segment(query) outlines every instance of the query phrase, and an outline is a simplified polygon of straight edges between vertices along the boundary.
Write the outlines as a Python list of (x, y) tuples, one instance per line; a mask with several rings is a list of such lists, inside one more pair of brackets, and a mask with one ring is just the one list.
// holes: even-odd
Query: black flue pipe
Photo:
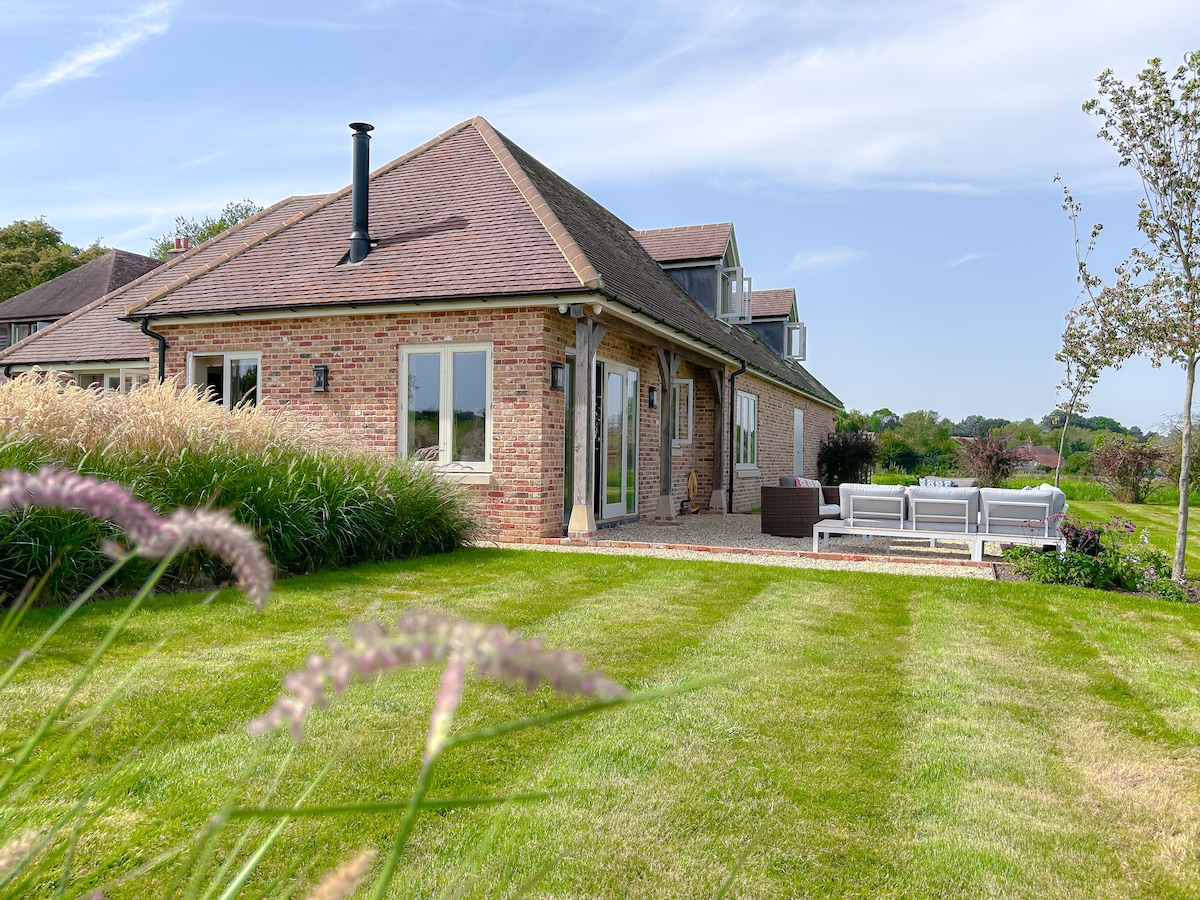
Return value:
[(351, 123), (349, 127), (353, 129), (352, 182), (352, 232), (350, 236), (349, 263), (360, 263), (370, 252), (370, 238), (368, 230), (369, 134), (373, 129), (372, 124), (360, 123)]

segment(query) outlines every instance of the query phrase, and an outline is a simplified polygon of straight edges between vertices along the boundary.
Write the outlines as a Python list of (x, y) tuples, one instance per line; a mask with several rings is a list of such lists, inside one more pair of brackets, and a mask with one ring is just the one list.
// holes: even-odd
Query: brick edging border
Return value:
[(679, 550), (704, 553), (815, 559), (835, 561), (900, 563), (905, 564), (954, 566), (979, 568), (993, 566), (994, 562), (899, 556), (879, 556), (859, 554), (819, 552), (765, 548), (725, 547), (674, 543), (635, 541), (605, 541), (565, 538), (545, 538), (531, 543), (550, 546), (631, 549)]

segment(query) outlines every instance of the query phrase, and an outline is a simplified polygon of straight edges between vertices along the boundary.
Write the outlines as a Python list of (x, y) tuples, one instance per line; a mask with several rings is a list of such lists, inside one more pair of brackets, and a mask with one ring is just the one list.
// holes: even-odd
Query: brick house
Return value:
[[(798, 364), (751, 330), (753, 302), (730, 225), (637, 232), (476, 117), (367, 175), (368, 126), (355, 127), (354, 184), (324, 198), (291, 198), (171, 262), (169, 271), (91, 308), (93, 332), (118, 328), (139, 338), (150, 370), (210, 388), (219, 402), (286, 405), (384, 454), (425, 459), (474, 493), (496, 539), (516, 541), (594, 532), (598, 526), (638, 517), (671, 520), (682, 507), (743, 510), (758, 506), (759, 488), (785, 474), (815, 475), (818, 442), (832, 429), (839, 400)], [(14, 354), (0, 353), (0, 364), (18, 371), (40, 361), (64, 367), (87, 311), (74, 321), (58, 323)]]

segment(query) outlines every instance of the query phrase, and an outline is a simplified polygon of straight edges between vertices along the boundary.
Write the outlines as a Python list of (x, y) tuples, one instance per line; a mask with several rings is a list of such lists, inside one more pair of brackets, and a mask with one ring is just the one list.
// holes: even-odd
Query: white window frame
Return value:
[(806, 345), (807, 339), (805, 322), (788, 322), (785, 326), (784, 354), (786, 358), (803, 362), (806, 358)]
[[(693, 437), (694, 402), (694, 379), (686, 378), (673, 379), (672, 386), (672, 394), (670, 406), (672, 446), (677, 447), (692, 443)], [(682, 387), (686, 387), (686, 407), (685, 411), (687, 424), (686, 434), (680, 434), (679, 420), (680, 404), (684, 400)]]
[[(408, 357), (414, 354), (440, 354), (440, 371), (439, 450), (437, 458), (431, 461), (440, 471), (488, 474), (492, 472), (493, 431), (494, 425), (493, 382), (494, 355), (492, 342), (466, 343), (439, 342), (432, 344), (402, 345), (399, 350), (398, 371), (398, 431), (397, 454), (399, 458), (407, 458), (408, 434)], [(482, 352), (486, 353), (485, 370), (485, 406), (487, 413), (485, 424), (483, 461), (456, 461), (451, 459), (451, 442), (449, 438), (453, 431), (453, 354), (461, 352)]]
[(757, 413), (758, 399), (757, 395), (738, 390), (736, 394), (736, 415), (735, 419), (736, 431), (734, 452), (736, 468), (747, 470), (757, 469), (757, 451), (758, 447), (757, 430)]
[[(149, 383), (150, 375), (148, 368), (132, 367), (124, 367), (119, 370), (119, 390), (123, 393), (127, 393)], [(261, 395), (261, 364), (260, 367), (260, 380), (259, 391)]]
[(230, 363), (231, 359), (245, 360), (254, 359), (257, 367), (257, 394), (256, 403), (261, 405), (264, 398), (263, 384), (262, 351), (246, 350), (242, 351), (232, 350), (211, 352), (189, 351), (186, 356), (188, 386), (201, 386), (194, 380), (195, 374), (194, 364), (196, 359), (221, 357), (223, 378), (221, 405), (227, 409), (231, 409)]

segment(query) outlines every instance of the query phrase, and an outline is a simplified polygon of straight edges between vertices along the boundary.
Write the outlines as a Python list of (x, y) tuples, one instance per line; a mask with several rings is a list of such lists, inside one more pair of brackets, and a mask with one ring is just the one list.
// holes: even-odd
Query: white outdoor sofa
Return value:
[(964, 541), (971, 544), (971, 560), (982, 561), (983, 544), (988, 541), (1065, 548), (1065, 540), (1057, 530), (1065, 507), (1065, 494), (1049, 484), (1033, 490), (1020, 490), (970, 487), (939, 487), (844, 484), (839, 487), (840, 519), (822, 519), (813, 528), (813, 552), (821, 550), (822, 536), (827, 547), (830, 534), (855, 534), (867, 537), (912, 538), (928, 539), (934, 547), (938, 540)]

